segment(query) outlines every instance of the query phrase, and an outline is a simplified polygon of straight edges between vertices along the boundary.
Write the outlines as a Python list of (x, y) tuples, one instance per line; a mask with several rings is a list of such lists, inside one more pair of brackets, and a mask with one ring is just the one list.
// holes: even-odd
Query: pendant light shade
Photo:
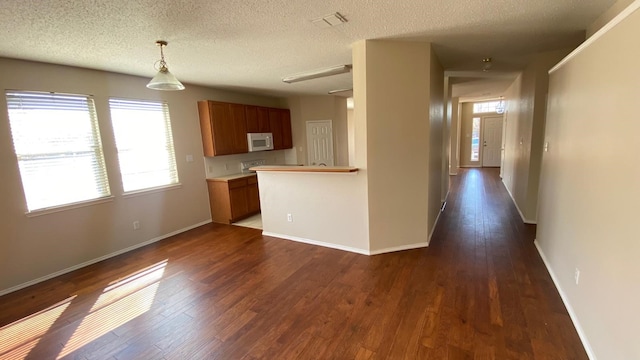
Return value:
[(184, 85), (170, 72), (165, 61), (163, 51), (163, 47), (167, 45), (167, 41), (160, 40), (155, 43), (160, 46), (161, 54), (161, 58), (159, 61), (159, 67), (158, 72), (145, 87), (155, 90), (173, 91), (177, 90), (181, 90), (185, 89)]

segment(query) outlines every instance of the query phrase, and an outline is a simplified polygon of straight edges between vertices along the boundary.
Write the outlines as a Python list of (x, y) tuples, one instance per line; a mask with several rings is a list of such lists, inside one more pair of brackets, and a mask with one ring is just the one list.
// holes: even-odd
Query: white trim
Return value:
[(274, 237), (307, 244), (341, 250), (368, 256), (413, 249), (428, 247), (428, 242), (426, 242), (411, 244), (394, 247), (386, 248), (370, 251), (371, 250), (357, 248), (330, 243), (293, 236), (267, 232), (263, 231), (262, 235), (265, 236)]
[(439, 221), (442, 211), (439, 211), (433, 227), (428, 237), (428, 242), (423, 242), (392, 247), (375, 250), (369, 250), (351, 247), (319, 241), (298, 237), (263, 231), (262, 236), (268, 236), (314, 245), (336, 249), (360, 254), (365, 255), (376, 255), (400, 251), (409, 250), (428, 247)]
[(164, 185), (153, 187), (136, 190), (125, 192), (122, 195), (123, 198), (128, 198), (140, 196), (155, 193), (167, 191), (182, 188), (182, 184), (179, 182), (177, 183)]
[(428, 247), (430, 243), (438, 223), (441, 215), (444, 210), (443, 208), (441, 212), (439, 209), (438, 214), (434, 223), (434, 225), (428, 237), (427, 244)]
[(376, 255), (400, 251), (409, 250), (428, 247), (429, 243), (427, 242), (422, 242), (420, 243), (411, 244), (400, 246), (387, 248), (371, 251), (369, 251), (369, 255)]
[(458, 167), (463, 168), (482, 168), (482, 166), (480, 165), (461, 165)]
[(554, 72), (560, 68), (580, 53), (586, 48), (603, 36), (609, 31), (620, 23), (640, 8), (640, 0), (636, 0), (626, 8), (610, 21), (564, 58), (560, 62), (550, 69), (548, 73), (550, 74)]
[(56, 277), (79, 269), (93, 264), (128, 252), (145, 246), (159, 241), (206, 224), (211, 223), (211, 220), (208, 220), (159, 236), (149, 240), (103, 256), (79, 264), (53, 273), (15, 286), (4, 290), (0, 290), (0, 296), (19, 290)]
[(504, 183), (504, 179), (502, 179), (502, 182), (509, 195), (519, 214), (522, 220), (525, 224), (537, 224), (537, 221), (528, 219), (524, 216), (515, 199), (513, 195), (506, 184)]
[(580, 323), (577, 316), (570, 303), (567, 296), (562, 289), (559, 281), (549, 263), (544, 253), (536, 238), (534, 244), (548, 271), (556, 288), (558, 291), (577, 332), (590, 360), (597, 360), (597, 358)]
[(100, 204), (114, 201), (114, 195), (109, 195), (109, 196), (77, 202), (55, 206), (45, 208), (37, 209), (24, 213), (28, 217), (34, 217), (70, 210)]
[(370, 255), (370, 252), (368, 250), (340, 245), (336, 244), (313, 240), (299, 237), (274, 233), (263, 231), (262, 234), (264, 236), (274, 237), (292, 241), (314, 245), (319, 246), (341, 250), (345, 251), (352, 252), (364, 255)]

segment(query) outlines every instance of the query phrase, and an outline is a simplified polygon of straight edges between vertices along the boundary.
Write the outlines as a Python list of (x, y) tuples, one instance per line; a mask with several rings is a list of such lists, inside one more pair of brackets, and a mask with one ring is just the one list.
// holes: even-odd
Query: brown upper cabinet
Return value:
[(245, 106), (245, 111), (247, 127), (247, 133), (266, 133), (271, 132), (268, 111), (269, 113), (269, 108), (254, 106)]
[(274, 150), (285, 149), (289, 149), (293, 147), (292, 140), (290, 110), (286, 109), (281, 109), (269, 108), (269, 121), (272, 135), (273, 135)]
[(204, 154), (209, 157), (223, 155), (248, 153), (247, 133), (273, 133), (274, 150), (293, 148), (290, 113), (289, 109), (281, 109), (204, 100), (198, 102), (198, 106)]
[(211, 101), (199, 101), (198, 106), (204, 154), (206, 156), (214, 156), (231, 154), (248, 153), (247, 135), (247, 126), (244, 105)]

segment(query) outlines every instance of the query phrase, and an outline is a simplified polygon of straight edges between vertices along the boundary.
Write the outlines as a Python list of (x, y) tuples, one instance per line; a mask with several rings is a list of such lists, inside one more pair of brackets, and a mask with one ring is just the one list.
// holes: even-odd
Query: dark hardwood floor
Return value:
[(154, 244), (13, 293), (0, 297), (0, 359), (443, 359), (588, 359), (576, 332), (551, 279), (533, 245), (535, 226), (524, 225), (498, 177), (498, 169), (468, 169), (452, 179), (452, 191), (429, 248), (366, 257), (361, 255), (262, 236), (260, 230), (215, 224), (207, 225)]

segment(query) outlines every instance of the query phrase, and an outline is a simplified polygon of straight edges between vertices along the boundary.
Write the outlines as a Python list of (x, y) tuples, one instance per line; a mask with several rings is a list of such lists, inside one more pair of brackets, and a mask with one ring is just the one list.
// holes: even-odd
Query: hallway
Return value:
[(483, 359), (587, 359), (585, 353), (562, 302), (533, 244), (534, 226), (524, 226), (498, 176), (498, 169), (465, 169), (453, 178), (449, 202), (428, 248), (367, 256), (262, 236), (260, 230), (219, 224), (210, 224), (16, 292), (0, 297), (0, 359), (25, 357), (41, 359), (73, 358), (88, 359)]
[(451, 190), (448, 201), (430, 245), (427, 262), (437, 264), (437, 284), (444, 287), (443, 304), (438, 332), (449, 344), (449, 350), (458, 349), (470, 358), (523, 359), (527, 358), (544, 359), (587, 359), (586, 355), (561, 299), (533, 243), (535, 236), (535, 225), (528, 225), (523, 223), (510, 197), (499, 178), (499, 168), (469, 168), (460, 170), (458, 176), (452, 176)]

